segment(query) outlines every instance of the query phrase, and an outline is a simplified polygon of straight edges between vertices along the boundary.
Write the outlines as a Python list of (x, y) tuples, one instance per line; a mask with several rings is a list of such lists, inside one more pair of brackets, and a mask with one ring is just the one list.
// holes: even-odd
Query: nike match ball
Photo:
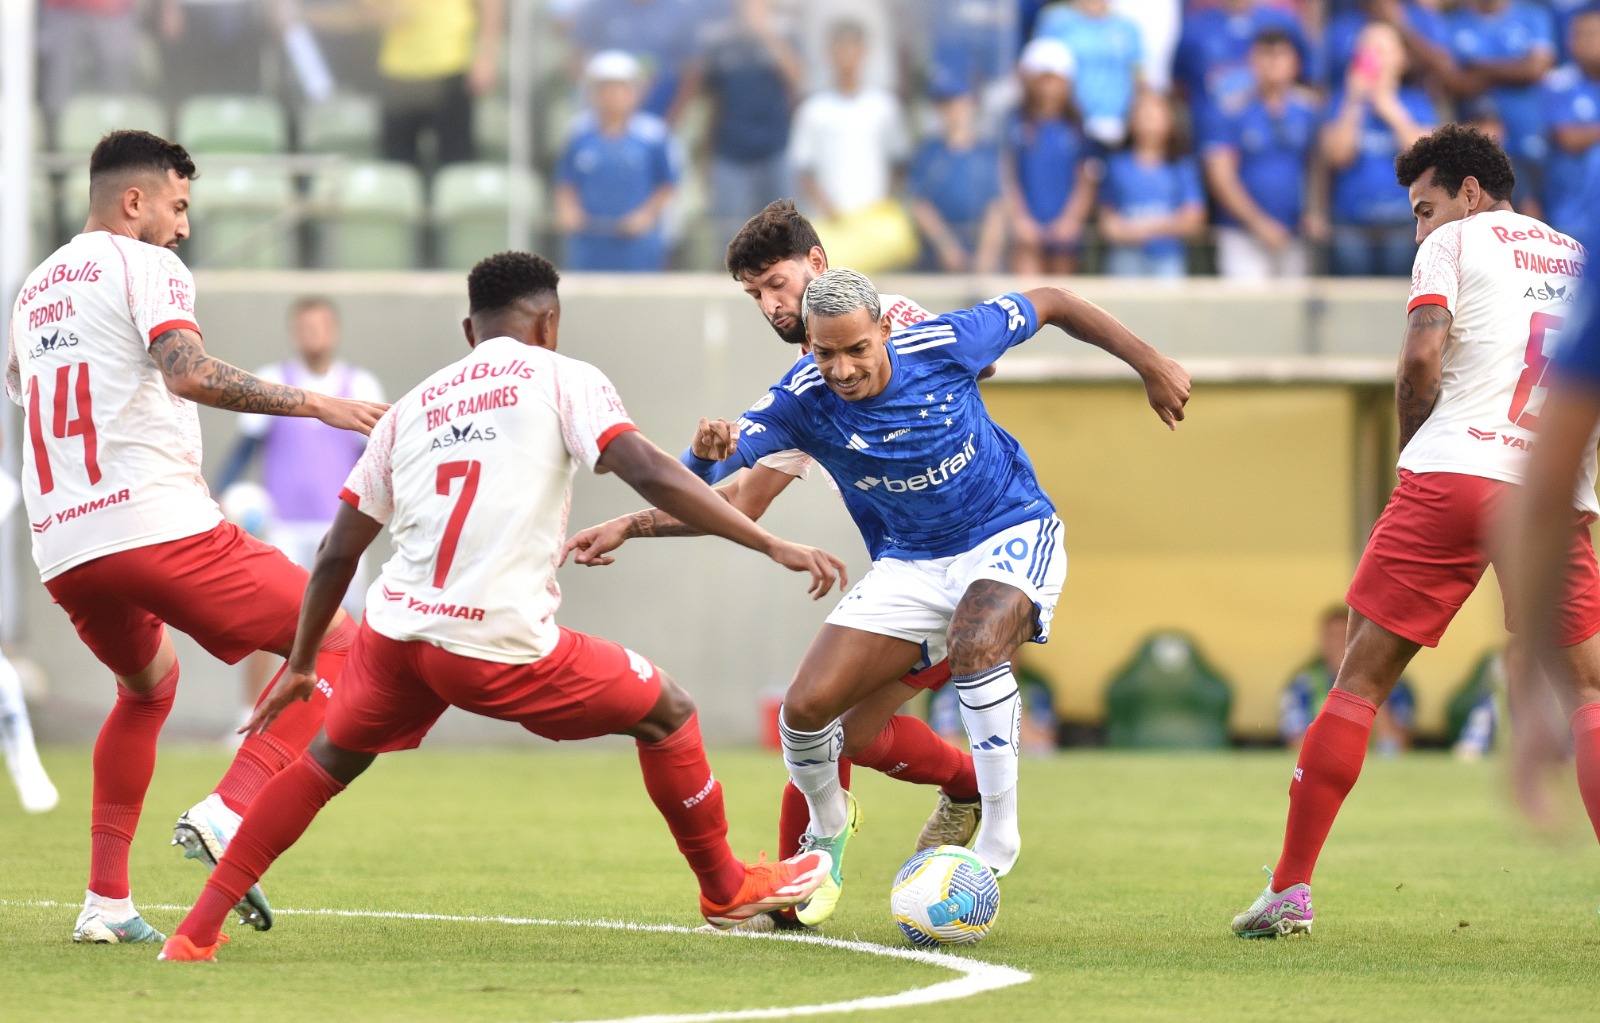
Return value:
[(946, 845), (919, 851), (904, 864), (895, 877), (890, 896), (891, 912), (901, 932), (913, 945), (924, 948), (977, 943), (987, 934), (997, 918), (1000, 901), (999, 885), (989, 868), (971, 851), (962, 847)]

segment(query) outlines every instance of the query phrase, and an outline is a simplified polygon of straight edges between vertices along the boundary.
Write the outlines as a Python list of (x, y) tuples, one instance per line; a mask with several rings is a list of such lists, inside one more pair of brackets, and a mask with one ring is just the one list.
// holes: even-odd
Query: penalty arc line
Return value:
[[(574, 1023), (719, 1023), (725, 1021), (776, 1019), (910, 1007), (950, 1001), (1026, 983), (1032, 979), (1032, 974), (1008, 966), (941, 953), (890, 947), (870, 942), (832, 938), (810, 934), (710, 934), (680, 925), (646, 924), (615, 920), (564, 920), (535, 918), (325, 909), (277, 909), (276, 915), (291, 915), (461, 923), (489, 923), (513, 926), (556, 926), (667, 934), (704, 934), (708, 937), (797, 943), (919, 963), (961, 973), (957, 978), (888, 995), (869, 996), (827, 1003), (694, 1013), (642, 1015)], [(72, 904), (48, 901), (0, 901), (0, 905), (79, 908)], [(186, 912), (190, 906), (150, 905), (145, 908), (165, 911)]]

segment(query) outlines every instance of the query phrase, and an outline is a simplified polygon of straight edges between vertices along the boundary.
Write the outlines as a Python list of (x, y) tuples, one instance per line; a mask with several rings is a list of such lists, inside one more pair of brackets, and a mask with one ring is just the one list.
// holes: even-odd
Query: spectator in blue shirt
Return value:
[(1008, 122), (1005, 142), (1002, 187), (1012, 245), (1012, 268), (1015, 273), (1076, 273), (1081, 234), (1094, 201), (1095, 183), (1087, 145), (1073, 99), (1074, 60), (1070, 50), (1057, 40), (1040, 38), (1029, 43), (1019, 59), (1018, 71), (1023, 83), (1022, 107)]
[(703, 90), (712, 103), (709, 130), (709, 202), (721, 241), (730, 240), (744, 221), (775, 199), (792, 194), (787, 155), (792, 118), (804, 74), (795, 42), (776, 21), (770, 0), (737, 0), (735, 15), (708, 29), (702, 52), (690, 71), (691, 90)]
[(1110, 148), (1122, 145), (1127, 133), (1127, 121), (1140, 78), (1142, 55), (1139, 26), (1112, 11), (1109, 0), (1063, 0), (1045, 9), (1036, 23), (1035, 37), (1058, 39), (1073, 52), (1076, 70), (1075, 93), (1087, 136)]
[(1249, 93), (1219, 108), (1203, 153), (1206, 176), (1217, 210), (1216, 244), (1219, 273), (1226, 278), (1248, 280), (1304, 276), (1308, 270), (1305, 229), (1315, 221), (1307, 207), (1307, 187), (1321, 115), (1320, 102), (1313, 93), (1299, 85), (1300, 59), (1291, 37), (1279, 30), (1270, 28), (1259, 35), (1252, 46), (1250, 60), (1254, 85)]
[[(1284, 745), (1291, 749), (1298, 749), (1310, 724), (1325, 702), (1342, 663), (1346, 645), (1349, 612), (1345, 605), (1339, 604), (1326, 609), (1319, 622), (1318, 655), (1290, 680), (1280, 699), (1279, 732)], [(1409, 682), (1402, 678), (1380, 708), (1374, 722), (1373, 737), (1380, 755), (1392, 756), (1411, 747), (1415, 726), (1415, 694)]]
[(1357, 37), (1364, 26), (1375, 20), (1387, 22), (1400, 31), (1414, 60), (1421, 48), (1431, 49), (1448, 60), (1451, 34), (1449, 16), (1442, 8), (1443, 0), (1356, 0), (1345, 9), (1337, 11), (1328, 20), (1322, 35), (1321, 81), (1329, 87), (1335, 87), (1344, 80), (1355, 53)]
[(943, 134), (925, 141), (913, 157), (909, 184), (912, 212), (923, 241), (922, 270), (993, 273), (998, 270), (1004, 239), (1004, 212), (1000, 197), (998, 147), (978, 140), (976, 121), (977, 109), (970, 81), (955, 68), (948, 66), (937, 70), (928, 87), (928, 96), (938, 104)]
[(1311, 50), (1303, 26), (1293, 13), (1266, 5), (1259, 0), (1222, 0), (1217, 5), (1187, 14), (1174, 59), (1174, 78), (1186, 91), (1201, 138), (1208, 134), (1207, 122), (1216, 106), (1249, 91), (1251, 83), (1247, 54), (1255, 37), (1268, 28), (1277, 28), (1292, 37), (1305, 67), (1312, 69)]
[(574, 15), (571, 31), (576, 66), (580, 68), (589, 57), (603, 51), (614, 50), (636, 55), (641, 61), (642, 110), (675, 124), (689, 97), (684, 75), (695, 53), (707, 11), (698, 0), (584, 0)]
[(1415, 255), (1414, 227), (1408, 191), (1396, 183), (1393, 167), (1395, 157), (1438, 123), (1431, 99), (1421, 88), (1406, 81), (1407, 58), (1399, 32), (1386, 22), (1372, 22), (1363, 29), (1344, 86), (1330, 102), (1331, 114), (1321, 133), (1321, 147), (1332, 176), (1330, 207), (1331, 230), (1330, 269), (1336, 275), (1409, 275)]
[(667, 252), (661, 217), (673, 195), (679, 171), (673, 142), (662, 119), (639, 111), (639, 64), (630, 54), (604, 50), (589, 60), (585, 76), (591, 92), (592, 110), (578, 117), (558, 165), (556, 199), (558, 223), (565, 236), (565, 265), (572, 270), (655, 271), (663, 269)]
[(1588, 226), (1584, 187), (1588, 155), (1600, 148), (1600, 7), (1591, 7), (1571, 19), (1569, 46), (1573, 62), (1551, 72), (1545, 79), (1543, 90), (1544, 115), (1549, 129), (1550, 150), (1544, 185), (1544, 219), (1555, 228), (1568, 233), (1581, 232)]
[(1572, 22), (1578, 15), (1595, 6), (1596, 0), (1547, 0), (1555, 21), (1559, 60), (1567, 61), (1573, 57), (1570, 47)]
[(1177, 278), (1186, 275), (1187, 243), (1205, 228), (1205, 200), (1197, 164), (1192, 155), (1182, 155), (1169, 98), (1147, 91), (1138, 98), (1132, 112), (1129, 148), (1108, 157), (1101, 193), (1100, 230), (1109, 245), (1107, 271), (1114, 276)]
[(945, 69), (972, 76), (979, 93), (986, 85), (1010, 78), (1020, 48), (1015, 21), (1017, 16), (1015, 0), (919, 0), (917, 7), (926, 14), (929, 30), (929, 62), (930, 75)]

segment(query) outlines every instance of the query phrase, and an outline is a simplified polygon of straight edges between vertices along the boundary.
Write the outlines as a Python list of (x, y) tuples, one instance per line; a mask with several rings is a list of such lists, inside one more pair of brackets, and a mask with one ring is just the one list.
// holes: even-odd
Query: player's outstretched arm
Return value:
[(380, 523), (348, 504), (341, 501), (333, 524), (320, 546), (303, 599), (294, 643), (283, 675), (239, 732), (246, 734), (256, 734), (268, 728), (282, 711), (293, 701), (309, 699), (317, 684), (317, 655), (328, 628), (337, 614), (363, 554), (382, 528)]
[(1034, 305), (1040, 324), (1048, 323), (1079, 339), (1102, 349), (1126, 363), (1138, 372), (1144, 383), (1150, 405), (1170, 430), (1185, 418), (1184, 408), (1190, 396), (1191, 378), (1179, 363), (1165, 356), (1144, 341), (1103, 308), (1065, 289), (1053, 286), (1033, 289), (1022, 294)]
[[(606, 555), (630, 539), (644, 537), (684, 537), (705, 535), (703, 531), (687, 524), (661, 509), (651, 508), (615, 518), (580, 531), (567, 542), (562, 557), (574, 549), (581, 550), (576, 561), (590, 568), (612, 564), (615, 559)], [(759, 464), (747, 472), (738, 474), (712, 491), (753, 521), (761, 517), (774, 498), (796, 478), (788, 473)]]
[[(815, 599), (827, 594), (837, 581), (841, 587), (847, 584), (844, 565), (837, 557), (818, 549), (794, 544), (771, 535), (719, 496), (681, 464), (635, 430), (612, 439), (601, 456), (596, 468), (614, 473), (648, 501), (699, 531), (723, 537), (762, 553), (790, 570), (810, 573), (813, 582), (808, 591)], [(586, 561), (587, 550), (580, 550), (578, 561)], [(568, 551), (576, 546), (569, 541)]]
[(1396, 405), (1399, 428), (1399, 450), (1403, 451), (1431, 413), (1438, 398), (1442, 373), (1442, 349), (1453, 321), (1453, 315), (1441, 305), (1425, 304), (1416, 307), (1408, 315), (1406, 332), (1396, 378)]
[(316, 418), (330, 426), (369, 434), (388, 406), (384, 404), (338, 398), (266, 381), (207, 354), (197, 332), (177, 327), (154, 338), (149, 349), (173, 394), (211, 407), (233, 411)]

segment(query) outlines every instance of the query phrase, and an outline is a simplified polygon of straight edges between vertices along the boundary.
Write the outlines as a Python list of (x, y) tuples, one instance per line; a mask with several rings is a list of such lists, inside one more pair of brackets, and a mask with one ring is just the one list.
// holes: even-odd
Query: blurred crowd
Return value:
[[(737, 226), (771, 199), (792, 194), (817, 222), (836, 262), (874, 270), (1081, 272), (1166, 277), (1211, 273), (1233, 278), (1406, 274), (1415, 249), (1407, 193), (1394, 182), (1393, 156), (1438, 123), (1467, 120), (1501, 136), (1518, 169), (1517, 207), (1571, 233), (1587, 230), (1583, 182), (1600, 176), (1600, 4), (1581, 0), (709, 0), (43, 0), (39, 26), (41, 104), (47, 124), (57, 121), (75, 93), (151, 92), (175, 115), (198, 95), (263, 94), (296, 111), (351, 94), (371, 97), (380, 112), (371, 157), (414, 166), (425, 183), (444, 166), (503, 158), (506, 83), (509, 6), (530, 2), (531, 40), (518, 54), (535, 65), (528, 105), (541, 225), (569, 268), (603, 270), (711, 269)], [(286, 138), (285, 149), (310, 149), (304, 138)]]

